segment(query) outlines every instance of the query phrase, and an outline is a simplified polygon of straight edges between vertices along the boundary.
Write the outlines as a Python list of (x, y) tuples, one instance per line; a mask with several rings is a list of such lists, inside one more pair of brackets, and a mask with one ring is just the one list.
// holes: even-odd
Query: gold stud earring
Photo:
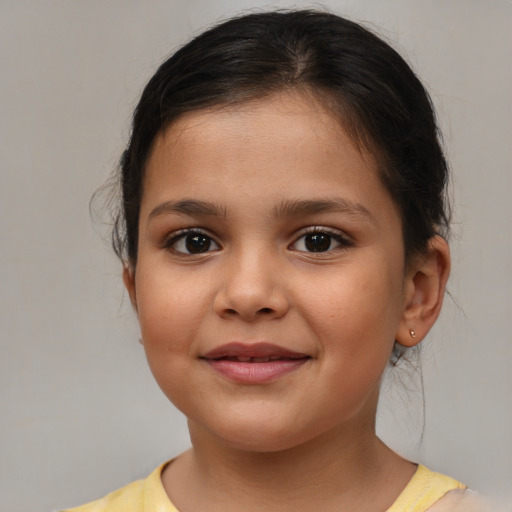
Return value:
[(416, 336), (416, 334), (414, 330), (410, 329), (409, 331), (411, 338), (415, 338)]

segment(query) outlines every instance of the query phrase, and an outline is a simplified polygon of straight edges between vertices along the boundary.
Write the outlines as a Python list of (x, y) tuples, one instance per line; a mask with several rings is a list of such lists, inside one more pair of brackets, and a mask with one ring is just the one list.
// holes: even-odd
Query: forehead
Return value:
[(238, 105), (186, 114), (157, 136), (146, 169), (143, 203), (166, 200), (165, 195), (177, 196), (202, 195), (207, 199), (222, 199), (221, 195), (233, 193), (245, 198), (252, 205), (256, 198), (281, 200), (284, 195), (299, 199), (307, 199), (313, 196), (333, 196), (333, 191), (354, 202), (375, 202), (377, 196), (389, 203), (390, 199), (379, 177), (375, 157), (357, 146), (343, 128), (341, 122), (311, 97), (296, 93), (281, 93), (264, 99)]

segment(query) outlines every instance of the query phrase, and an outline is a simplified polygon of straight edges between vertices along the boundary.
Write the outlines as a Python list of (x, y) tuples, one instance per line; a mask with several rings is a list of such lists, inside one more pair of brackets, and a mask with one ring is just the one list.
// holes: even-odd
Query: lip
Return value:
[(312, 358), (308, 354), (292, 351), (274, 344), (264, 343), (252, 343), (248, 344), (236, 342), (223, 345), (208, 352), (200, 357), (213, 369), (228, 379), (239, 383), (250, 384), (260, 384), (273, 381), (300, 368)]
[(299, 358), (309, 357), (307, 354), (293, 351), (273, 344), (264, 342), (252, 343), (233, 342), (218, 347), (208, 352), (201, 357), (208, 360), (229, 357), (268, 357)]

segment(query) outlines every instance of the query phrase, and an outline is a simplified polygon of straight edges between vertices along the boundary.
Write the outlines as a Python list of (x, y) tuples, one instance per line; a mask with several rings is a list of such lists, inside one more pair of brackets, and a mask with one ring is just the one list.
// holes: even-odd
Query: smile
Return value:
[(304, 356), (288, 356), (290, 357), (282, 356), (262, 356), (258, 357), (244, 356), (227, 356), (220, 359), (231, 361), (245, 362), (256, 363), (266, 363), (272, 361), (289, 360), (298, 359), (302, 359)]
[(217, 348), (209, 352), (200, 358), (206, 362), (211, 368), (229, 380), (245, 384), (261, 384), (273, 381), (300, 368), (304, 364), (311, 359), (310, 355), (291, 351), (275, 345), (264, 343), (251, 344), (231, 343)]

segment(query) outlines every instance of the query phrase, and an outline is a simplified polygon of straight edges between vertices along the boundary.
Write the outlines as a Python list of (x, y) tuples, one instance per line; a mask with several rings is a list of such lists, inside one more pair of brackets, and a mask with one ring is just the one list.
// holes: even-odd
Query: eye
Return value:
[(290, 247), (294, 250), (305, 252), (309, 252), (320, 253), (330, 251), (342, 247), (348, 247), (353, 244), (339, 233), (334, 233), (328, 230), (315, 228), (314, 230), (303, 235), (294, 242)]
[(192, 255), (205, 253), (219, 250), (220, 247), (210, 236), (203, 232), (198, 230), (184, 230), (174, 236), (165, 243), (165, 247), (171, 249), (173, 252), (183, 254), (188, 254)]

